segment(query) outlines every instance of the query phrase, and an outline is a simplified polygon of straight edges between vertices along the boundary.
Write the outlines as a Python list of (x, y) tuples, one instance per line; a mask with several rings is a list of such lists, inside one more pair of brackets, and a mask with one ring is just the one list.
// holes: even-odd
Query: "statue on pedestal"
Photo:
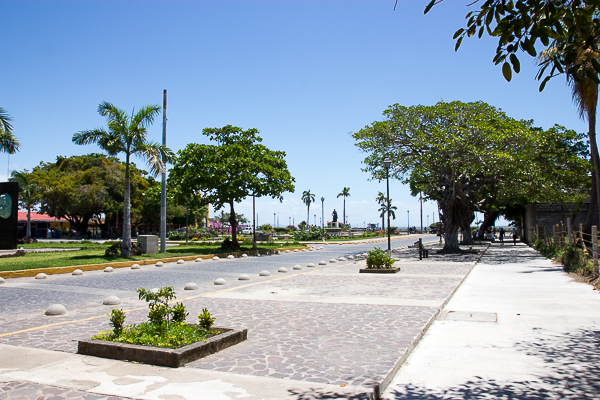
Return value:
[(335, 209), (334, 210), (332, 214), (333, 219), (332, 222), (334, 222), (334, 223), (338, 221), (338, 215)]

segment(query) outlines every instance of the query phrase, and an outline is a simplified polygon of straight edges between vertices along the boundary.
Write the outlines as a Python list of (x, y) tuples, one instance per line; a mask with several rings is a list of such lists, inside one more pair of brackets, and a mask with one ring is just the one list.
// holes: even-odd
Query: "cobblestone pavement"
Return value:
[[(240, 374), (321, 383), (370, 387), (380, 384), (407, 349), (468, 272), (479, 255), (471, 254), (452, 257), (431, 252), (428, 259), (419, 261), (413, 248), (396, 253), (401, 272), (393, 275), (358, 274), (358, 269), (365, 266), (364, 261), (348, 260), (308, 269), (307, 264), (366, 252), (373, 244), (326, 246), (324, 250), (231, 260), (188, 262), (182, 265), (171, 263), (162, 268), (143, 266), (142, 270), (116, 269), (114, 273), (86, 272), (84, 276), (54, 275), (43, 281), (26, 278), (12, 279), (0, 287), (0, 343), (75, 353), (78, 340), (88, 338), (99, 331), (109, 329), (107, 313), (114, 307), (102, 305), (102, 298), (116, 294), (123, 302), (118, 308), (129, 310), (126, 323), (138, 323), (147, 317), (146, 303), (137, 300), (136, 287), (175, 286), (179, 299), (188, 298), (185, 302), (192, 320), (205, 306), (216, 317), (216, 326), (248, 328), (248, 340), (242, 343), (188, 365), (186, 367)], [(69, 311), (67, 315), (56, 317), (44, 316), (43, 311), (52, 303), (64, 304)], [(183, 285), (195, 281), (200, 290), (184, 291)], [(226, 278), (227, 285), (218, 287), (211, 283), (217, 278)], [(395, 242), (394, 246), (413, 244), (414, 238)], [(250, 275), (251, 281), (237, 281), (241, 272)], [(268, 277), (259, 277), (258, 273), (266, 268), (272, 274)], [(286, 274), (276, 272), (282, 265), (290, 271)], [(295, 264), (302, 265), (302, 271), (291, 270)]]
[(120, 400), (127, 398), (122, 397), (99, 395), (87, 392), (68, 389), (20, 381), (13, 381), (11, 382), (0, 382), (0, 400), (27, 400), (31, 399), (40, 400)]

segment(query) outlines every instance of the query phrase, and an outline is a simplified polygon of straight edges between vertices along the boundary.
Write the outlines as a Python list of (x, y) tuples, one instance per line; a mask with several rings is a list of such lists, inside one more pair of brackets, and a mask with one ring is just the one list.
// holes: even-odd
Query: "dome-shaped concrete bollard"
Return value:
[(331, 263), (335, 263), (338, 261), (335, 259), (330, 259), (329, 262)]
[(246, 274), (241, 274), (238, 278), (238, 280), (250, 280), (250, 277)]
[(185, 261), (182, 259), (181, 259), (177, 261), (177, 264), (185, 264)]
[(221, 259), (217, 256), (215, 256), (211, 259), (215, 261), (217, 261)]
[(327, 265), (327, 262), (323, 260), (318, 263), (320, 265)]
[(260, 272), (259, 275), (260, 276), (270, 276), (270, 272), (268, 270), (264, 270)]
[(201, 262), (204, 260), (202, 258), (198, 258), (194, 261), (197, 262)]
[(112, 267), (107, 267), (103, 270), (105, 271), (103, 272), (110, 273), (114, 272), (114, 268)]
[(68, 314), (67, 313), (66, 307), (61, 304), (52, 304), (46, 309), (45, 314), (45, 315), (50, 316), (55, 316)]
[(0, 277), (0, 284), (5, 284), (6, 282), (4, 278)]
[(193, 282), (189, 282), (184, 286), (184, 290), (198, 290), (199, 288), (197, 284)]
[(226, 284), (226, 280), (222, 278), (219, 278), (214, 281), (214, 285), (224, 285)]
[(116, 305), (121, 304), (121, 301), (117, 296), (111, 295), (104, 298), (103, 303), (103, 305)]
[(353, 260), (355, 257), (351, 255), (349, 256), (348, 257), (349, 260)]
[(132, 270), (140, 270), (141, 268), (142, 267), (138, 264), (133, 264), (131, 267)]
[(227, 259), (235, 259), (235, 256), (233, 255), (229, 255), (228, 254)]
[(346, 258), (342, 256), (343, 257), (339, 257), (338, 260), (341, 261), (346, 261)]
[(241, 258), (247, 258), (248, 256), (248, 255), (244, 253), (244, 254), (241, 255)]
[(281, 273), (286, 273), (288, 272), (287, 268), (283, 267), (282, 267), (278, 269), (278, 272)]
[(299, 252), (299, 250), (298, 249), (294, 249), (293, 252)]
[(164, 263), (162, 262), (157, 262), (155, 265), (155, 267), (163, 267), (164, 265)]
[(285, 253), (290, 253), (290, 250), (285, 250)]
[[(309, 268), (313, 268), (317, 266), (313, 263), (308, 263), (307, 266)], [(323, 264), (324, 265), (327, 263)]]
[(82, 270), (81, 269), (77, 269), (72, 272), (73, 277), (74, 276), (82, 276), (84, 274)]
[(293, 270), (300, 270), (303, 268), (299, 265), (297, 264), (293, 266)]
[(49, 277), (44, 273), (38, 273), (35, 277), (35, 279), (46, 279)]

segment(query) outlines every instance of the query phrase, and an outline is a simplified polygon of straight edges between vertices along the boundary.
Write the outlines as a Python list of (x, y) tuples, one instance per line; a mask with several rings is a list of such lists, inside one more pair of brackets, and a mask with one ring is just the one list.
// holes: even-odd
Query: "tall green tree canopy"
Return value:
[(11, 154), (15, 154), (19, 150), (20, 144), (14, 135), (12, 131), (13, 128), (11, 122), (12, 118), (8, 114), (1, 106), (0, 109), (0, 152)]
[[(591, 158), (593, 164), (591, 205), (586, 224), (588, 228), (593, 224), (598, 224), (598, 211), (600, 207), (600, 159), (596, 137), (596, 118), (600, 64), (600, 54), (598, 46), (600, 42), (600, 2), (596, 0), (521, 0), (517, 1), (495, 0), (484, 0), (471, 3), (472, 10), (466, 14), (466, 26), (455, 32), (456, 51), (464, 38), (476, 35), (480, 38), (485, 34), (499, 38), (494, 61), (496, 65), (502, 64), (502, 73), (509, 82), (512, 77), (512, 72), (520, 73), (519, 55), (524, 53), (532, 57), (542, 54), (539, 71), (536, 78), (541, 81), (539, 89), (541, 92), (551, 78), (561, 75), (566, 75), (567, 81), (573, 90), (573, 98), (579, 109), (580, 116), (588, 120), (588, 135)], [(434, 5), (444, 0), (432, 0), (425, 9), (426, 14)]]
[(147, 127), (151, 125), (161, 109), (158, 105), (150, 105), (142, 107), (138, 112), (130, 116), (123, 110), (108, 102), (102, 102), (98, 107), (98, 113), (107, 119), (108, 130), (101, 128), (81, 131), (73, 135), (72, 141), (77, 145), (96, 144), (113, 157), (123, 152), (125, 159), (123, 227), (122, 256), (131, 256), (131, 217), (130, 194), (130, 158), (135, 155), (145, 161), (150, 168), (150, 172), (155, 176), (160, 172), (164, 171), (166, 167), (162, 160), (172, 161), (174, 157), (173, 151), (164, 146), (147, 139)]
[[(238, 223), (235, 212), (234, 205), (248, 196), (268, 196), (282, 201), (284, 192), (294, 192), (294, 179), (288, 170), (284, 151), (274, 151), (261, 144), (262, 140), (257, 129), (253, 128), (246, 130), (229, 125), (221, 128), (205, 128), (202, 133), (217, 145), (188, 144), (185, 149), (178, 151), (178, 159), (170, 173), (170, 178), (177, 182), (182, 193), (199, 193), (217, 209), (229, 204), (230, 212), (230, 223), (233, 232), (237, 232)], [(235, 233), (232, 238), (233, 249), (239, 247)]]
[[(104, 216), (103, 230), (107, 230), (118, 221), (118, 215), (122, 213), (124, 197), (124, 180), (125, 166), (118, 159), (99, 154), (88, 154), (88, 155), (68, 157), (57, 157), (56, 162), (50, 163), (42, 163), (32, 170), (33, 181), (39, 186), (41, 191), (40, 200), (41, 204), (40, 211), (53, 217), (66, 219), (72, 223), (81, 236), (87, 232), (90, 220), (95, 218), (100, 224)], [(131, 198), (134, 208), (139, 208), (141, 201), (141, 194), (148, 183), (144, 177), (145, 171), (140, 171), (132, 164), (130, 168), (132, 194)]]
[(444, 215), (446, 249), (458, 250), (458, 228), (468, 226), (474, 218), (474, 211), (483, 211), (486, 204), (492, 203), (497, 207), (503, 204), (527, 203), (541, 199), (545, 201), (568, 201), (581, 199), (591, 165), (585, 159), (585, 147), (576, 133), (557, 126), (548, 131), (532, 128), (532, 121), (518, 121), (508, 117), (502, 112), (482, 102), (466, 103), (456, 101), (449, 103), (440, 102), (433, 106), (418, 106), (406, 107), (395, 104), (384, 111), (384, 120), (376, 122), (353, 134), (359, 148), (367, 153), (364, 170), (371, 173), (373, 179), (385, 179), (384, 158), (389, 157), (392, 161), (390, 176), (410, 185), (413, 195), (421, 191), (425, 198), (437, 201)]

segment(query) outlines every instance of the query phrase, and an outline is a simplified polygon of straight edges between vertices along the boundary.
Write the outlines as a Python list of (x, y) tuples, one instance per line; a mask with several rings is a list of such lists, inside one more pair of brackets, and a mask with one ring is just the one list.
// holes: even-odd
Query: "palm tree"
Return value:
[(81, 131), (73, 135), (72, 141), (76, 144), (81, 145), (96, 143), (103, 150), (113, 157), (123, 152), (125, 156), (125, 176), (123, 226), (123, 239), (121, 256), (131, 256), (131, 223), (130, 200), (130, 159), (132, 155), (136, 155), (144, 160), (150, 168), (150, 172), (155, 176), (164, 171), (166, 166), (163, 160), (174, 161), (174, 155), (172, 151), (164, 146), (147, 140), (147, 127), (152, 124), (161, 107), (157, 105), (150, 105), (142, 107), (135, 115), (129, 116), (122, 110), (107, 102), (102, 102), (98, 107), (98, 113), (102, 116), (107, 118), (108, 131), (101, 128), (92, 130)]
[(12, 119), (1, 106), (0, 109), (0, 152), (11, 154), (15, 154), (19, 150), (20, 144), (14, 136), (12, 132), (12, 126), (10, 122)]
[(338, 199), (341, 196), (343, 196), (344, 203), (343, 208), (343, 225), (347, 224), (346, 223), (345, 210), (345, 198), (350, 196), (349, 190), (351, 189), (347, 187), (344, 187), (342, 191), (337, 196)]
[[(379, 191), (377, 196), (375, 200), (376, 200), (377, 203), (383, 207), (387, 201), (385, 194), (383, 192)], [(383, 215), (382, 217), (382, 230), (386, 229), (385, 228), (385, 224), (384, 223), (385, 221)], [(381, 211), (381, 209), (378, 210)]]
[(310, 204), (315, 201), (315, 195), (310, 192), (310, 190), (306, 191), (304, 191), (302, 195), (302, 200), (307, 206), (307, 226), (309, 226), (309, 214)]
[(26, 238), (30, 239), (31, 229), (31, 223), (30, 219), (31, 209), (40, 202), (41, 195), (40, 191), (40, 187), (34, 179), (34, 175), (26, 169), (22, 171), (13, 171), (11, 175), (10, 181), (19, 183), (19, 197), (20, 205), (27, 210), (27, 217)]
[[(385, 202), (381, 203), (381, 207), (377, 210), (381, 212), (380, 217), (382, 217), (382, 223), (388, 210), (388, 205), (386, 200)], [(389, 213), (391, 217), (395, 220), (395, 210), (397, 210), (397, 206), (392, 206), (392, 199), (390, 199), (389, 202)], [(388, 227), (388, 231), (390, 229), (389, 225)]]

